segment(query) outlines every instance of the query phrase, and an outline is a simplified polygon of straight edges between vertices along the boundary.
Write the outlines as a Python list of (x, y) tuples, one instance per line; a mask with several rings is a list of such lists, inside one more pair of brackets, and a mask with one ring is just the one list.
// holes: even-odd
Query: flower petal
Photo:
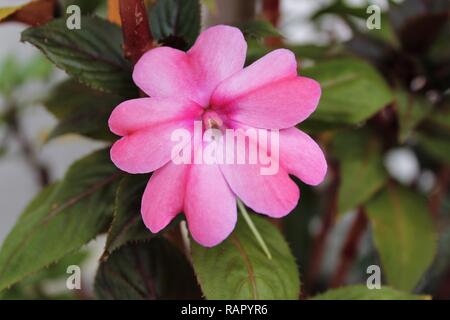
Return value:
[(311, 79), (297, 76), (297, 64), (295, 56), (291, 51), (283, 49), (273, 51), (221, 83), (214, 92), (211, 101), (212, 106), (217, 110), (225, 114), (231, 119), (257, 128), (286, 128), (291, 127), (307, 118), (316, 109), (320, 96), (320, 87), (318, 83)]
[(280, 130), (280, 157), (282, 165), (289, 173), (295, 175), (305, 183), (312, 185), (318, 185), (323, 181), (327, 171), (327, 163), (324, 154), (321, 149), (315, 141), (305, 133), (295, 128), (291, 128), (284, 130)]
[(213, 164), (196, 164), (191, 166), (187, 184), (184, 208), (190, 232), (192, 236), (196, 241), (204, 246), (211, 247), (216, 245), (223, 241), (234, 229), (237, 219), (236, 199), (221, 173), (217, 165)]
[(141, 213), (145, 224), (153, 233), (157, 233), (168, 225), (183, 209), (187, 173), (189, 169), (189, 165), (177, 165), (172, 162), (170, 162), (154, 172), (147, 185), (142, 198)]
[(171, 121), (153, 126), (147, 129), (137, 131), (120, 139), (113, 144), (110, 152), (111, 158), (115, 165), (122, 170), (133, 174), (140, 173), (146, 173), (151, 172), (161, 167), (170, 160), (173, 147), (179, 143), (172, 141), (171, 137), (174, 131), (178, 129), (183, 129), (188, 130), (192, 135), (193, 123), (190, 119), (184, 121)]
[(192, 70), (186, 53), (182, 51), (168, 47), (160, 47), (148, 51), (138, 61), (134, 68), (133, 75), (133, 79), (137, 86), (148, 95), (154, 97), (177, 97), (190, 98), (195, 91), (195, 84), (192, 80)]
[(306, 119), (316, 108), (318, 104), (321, 92), (319, 84), (315, 81), (311, 79), (303, 77), (296, 77), (283, 79), (258, 88), (234, 99), (218, 108), (224, 110), (230, 119), (258, 128), (278, 129), (289, 128)]
[(291, 51), (284, 49), (278, 49), (269, 53), (249, 66), (222, 82), (213, 93), (212, 102), (213, 107), (225, 107), (234, 100), (252, 91), (280, 80), (288, 78), (293, 78), (297, 76), (297, 62), (295, 56)]
[(281, 167), (276, 175), (260, 175), (260, 166), (248, 164), (238, 164), (234, 165), (226, 164), (220, 166), (221, 170), (234, 193), (250, 208), (259, 213), (265, 214), (271, 217), (278, 218), (285, 216), (293, 210), (297, 204), (300, 196), (299, 188), (290, 178), (288, 174)]
[[(235, 146), (232, 156), (226, 155), (225, 159), (235, 158), (233, 163), (226, 161), (222, 161), (220, 168), (225, 178), (233, 192), (248, 206), (257, 212), (265, 214), (276, 218), (285, 216), (294, 209), (298, 202), (300, 194), (297, 186), (291, 179), (288, 174), (279, 164), (279, 160), (275, 153), (271, 158), (272, 163), (268, 166), (261, 161), (260, 147), (267, 156), (267, 146), (257, 146), (257, 141), (248, 137), (244, 147), (241, 147), (236, 137)], [(239, 162), (238, 156), (245, 158), (245, 163)], [(250, 152), (256, 156), (251, 160)], [(229, 154), (229, 148), (224, 151)], [(239, 154), (241, 152), (245, 152), (245, 155)], [(243, 133), (237, 132), (238, 135)]]
[(190, 61), (200, 93), (202, 106), (208, 106), (212, 92), (217, 86), (221, 82), (243, 68), (246, 57), (247, 44), (242, 33), (238, 28), (223, 25), (219, 25), (210, 28), (201, 33), (194, 45), (187, 53), (189, 57)]
[(128, 135), (139, 130), (147, 129), (169, 121), (186, 120), (193, 120), (200, 115), (203, 109), (195, 103), (190, 100), (178, 98), (141, 98), (139, 99), (127, 100), (118, 105), (113, 111), (109, 119), (109, 126), (111, 131), (116, 134), (123, 136)]

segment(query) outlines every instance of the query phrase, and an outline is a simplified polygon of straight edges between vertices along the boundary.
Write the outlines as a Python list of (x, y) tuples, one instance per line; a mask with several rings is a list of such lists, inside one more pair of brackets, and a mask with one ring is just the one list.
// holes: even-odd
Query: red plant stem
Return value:
[[(271, 22), (271, 24), (275, 27), (277, 27), (279, 22), (280, 16), (280, 0), (264, 0), (263, 3), (263, 14), (266, 19)], [(280, 37), (269, 37), (265, 40), (267, 45), (272, 47), (276, 47), (281, 45), (281, 41)]]
[(305, 284), (305, 292), (312, 293), (318, 277), (322, 263), (322, 261), (325, 251), (325, 246), (328, 235), (334, 225), (337, 211), (337, 201), (339, 181), (338, 171), (336, 165), (330, 165), (330, 170), (332, 174), (333, 178), (328, 190), (329, 198), (328, 205), (325, 213), (322, 219), (321, 228), (314, 241), (309, 262)]
[(438, 219), (441, 208), (450, 184), (450, 167), (444, 166), (440, 171), (436, 185), (430, 196), (429, 204), (429, 208), (432, 216), (435, 221)]
[(361, 239), (367, 227), (368, 221), (363, 209), (361, 207), (357, 213), (350, 230), (349, 231), (341, 252), (339, 264), (333, 277), (331, 281), (331, 287), (335, 288), (343, 285), (345, 281), (352, 266), (352, 264), (357, 254), (358, 247)]
[(437, 290), (437, 293), (435, 297), (437, 299), (449, 299), (450, 297), (450, 266), (443, 279), (441, 287)]
[(266, 18), (275, 26), (277, 26), (279, 21), (280, 15), (280, 9), (279, 11), (280, 5), (280, 0), (264, 0), (263, 3), (263, 13)]
[(150, 31), (147, 13), (144, 2), (143, 0), (120, 0), (119, 4), (120, 18), (121, 16), (122, 29), (124, 41), (124, 51), (125, 57), (135, 64), (144, 53), (153, 47), (153, 39)]

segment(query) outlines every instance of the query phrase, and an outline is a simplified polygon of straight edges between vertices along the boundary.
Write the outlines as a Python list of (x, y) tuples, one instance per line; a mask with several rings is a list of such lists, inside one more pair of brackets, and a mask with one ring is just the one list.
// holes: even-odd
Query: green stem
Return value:
[(266, 255), (269, 260), (271, 260), (272, 256), (264, 240), (254, 224), (249, 215), (245, 207), (242, 202), (238, 199), (237, 200), (238, 207), (247, 224), (254, 235), (257, 241)]

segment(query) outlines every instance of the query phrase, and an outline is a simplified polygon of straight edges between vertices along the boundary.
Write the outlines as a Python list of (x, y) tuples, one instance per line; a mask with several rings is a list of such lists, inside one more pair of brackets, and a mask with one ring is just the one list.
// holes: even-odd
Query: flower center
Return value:
[(204, 126), (206, 130), (209, 129), (221, 129), (223, 125), (223, 121), (222, 120), (216, 112), (208, 110), (207, 110), (203, 113), (202, 117), (202, 121)]

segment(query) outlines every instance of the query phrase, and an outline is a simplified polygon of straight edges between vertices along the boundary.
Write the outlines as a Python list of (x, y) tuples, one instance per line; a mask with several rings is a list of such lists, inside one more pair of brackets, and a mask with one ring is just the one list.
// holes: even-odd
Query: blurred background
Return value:
[[(75, 160), (104, 145), (100, 142), (70, 134), (57, 137), (46, 142), (58, 120), (43, 107), (42, 102), (54, 85), (67, 77), (63, 72), (55, 68), (31, 45), (20, 42), (20, 33), (28, 26), (18, 22), (2, 22), (0, 26), (0, 200), (1, 207), (0, 220), (0, 244), (6, 236), (25, 207), (43, 185), (62, 178), (70, 164)], [(378, 5), (383, 11), (388, 9), (389, 1), (350, 0), (346, 1), (322, 0), (281, 0), (277, 25), (285, 44), (294, 47), (298, 45), (325, 46), (347, 42), (357, 37), (345, 15), (339, 13), (339, 4), (345, 4), (345, 8), (362, 7), (372, 4)], [(440, 178), (434, 171), (422, 165), (414, 149), (406, 145), (391, 147), (383, 156), (383, 164), (392, 179), (408, 186), (412, 184), (424, 194), (431, 192)], [(251, 1), (217, 0), (214, 11), (210, 10), (211, 1), (204, 1), (202, 18), (203, 26), (219, 23), (238, 24), (246, 21), (247, 17), (262, 16), (262, 1)], [(320, 276), (329, 277), (338, 266), (342, 249), (357, 216), (357, 212), (351, 211), (336, 222), (329, 231), (324, 250), (326, 254), (320, 266), (316, 266), (319, 274), (319, 284), (315, 290), (321, 290)], [(428, 279), (423, 280), (416, 291), (425, 293), (436, 290), (443, 282), (450, 255), (449, 251), (450, 235), (448, 226), (444, 224), (442, 236), (439, 241), (445, 244), (439, 253), (440, 257)], [(370, 254), (373, 250), (371, 231), (365, 230), (356, 249), (356, 264), (348, 273), (347, 283), (359, 283), (366, 275), (359, 266), (378, 262), (377, 258)], [(86, 247), (87, 257), (82, 258), (86, 271), (83, 275), (86, 286), (86, 296), (90, 295), (95, 270), (104, 245), (104, 238), (99, 237)], [(324, 219), (318, 214), (310, 213), (310, 219), (303, 219), (308, 237), (313, 238), (323, 230)], [(49, 281), (46, 291), (64, 291), (64, 281)], [(106, 17), (106, 1), (100, 1), (95, 13)], [(0, 0), (0, 6), (17, 5), (19, 0)], [(377, 50), (363, 43), (358, 49), (365, 48), (368, 56)], [(256, 9), (247, 13), (242, 7), (244, 1)], [(313, 64), (313, 59), (305, 59), (300, 62), (305, 66)], [(449, 287), (440, 293), (443, 297), (450, 297)], [(334, 5), (336, 10), (330, 14), (325, 11)], [(449, 204), (446, 199), (443, 210), (448, 212)], [(309, 55), (304, 50), (298, 52), (298, 56)], [(301, 246), (293, 249), (304, 252)], [(420, 86), (420, 79), (416, 79), (416, 85)], [(433, 100), (433, 91), (428, 97)]]

